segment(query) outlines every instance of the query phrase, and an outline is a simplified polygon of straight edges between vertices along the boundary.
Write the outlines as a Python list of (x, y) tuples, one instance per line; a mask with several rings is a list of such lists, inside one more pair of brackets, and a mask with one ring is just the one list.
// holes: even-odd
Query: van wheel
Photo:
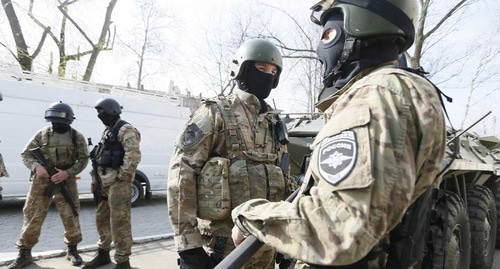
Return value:
[(131, 199), (132, 207), (139, 205), (142, 200), (144, 196), (144, 189), (140, 181), (139, 182), (137, 178), (133, 180), (132, 186)]
[(434, 251), (433, 255), (434, 259), (443, 260), (445, 269), (456, 269), (461, 268), (468, 269), (470, 264), (470, 234), (468, 214), (467, 213), (464, 202), (457, 194), (445, 190), (446, 204), (444, 205), (439, 205), (447, 208), (447, 218), (443, 220), (445, 232), (443, 239), (443, 234), (439, 233), (433, 235), (441, 238), (436, 238), (444, 243), (443, 251)]
[(495, 251), (495, 244), (497, 223), (496, 216), (496, 206), (493, 194), (487, 187), (477, 185), (468, 190), (467, 194), (468, 208), (471, 236), (471, 268), (484, 269), (492, 267)]

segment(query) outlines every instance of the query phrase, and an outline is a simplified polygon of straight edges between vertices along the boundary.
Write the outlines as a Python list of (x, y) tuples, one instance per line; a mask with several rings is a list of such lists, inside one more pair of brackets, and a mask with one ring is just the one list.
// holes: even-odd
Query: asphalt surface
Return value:
[[(133, 238), (156, 237), (171, 233), (172, 231), (168, 218), (166, 192), (154, 192), (151, 200), (144, 201), (138, 206), (132, 208), (132, 230)], [(14, 254), (18, 251), (14, 244), (18, 239), (22, 225), (23, 217), (22, 210), (24, 203), (24, 199), (5, 199), (0, 202), (0, 258)], [(42, 252), (59, 249), (64, 249), (66, 246), (63, 241), (63, 228), (61, 219), (56, 208), (53, 204), (42, 227), (42, 231), (38, 243), (32, 250), (32, 252)], [(83, 240), (79, 245), (79, 247), (95, 246), (98, 239), (95, 223), (95, 213), (96, 207), (91, 196), (81, 196), (80, 224), (82, 232)]]
[[(132, 208), (132, 222), (134, 242), (132, 249), (131, 264), (133, 268), (164, 269), (177, 268), (177, 255), (172, 238), (172, 232), (167, 215), (166, 194), (155, 193), (151, 201), (144, 201), (140, 206)], [(33, 249), (34, 263), (24, 269), (45, 269), (76, 268), (69, 263), (64, 256), (65, 246), (62, 235), (63, 230), (59, 215), (55, 207), (50, 210), (42, 230), (40, 241)], [(18, 238), (22, 223), (22, 215), (23, 199), (9, 200), (0, 201), (0, 268), (5, 268), (18, 255), (14, 243)], [(85, 262), (91, 260), (96, 250), (97, 234), (94, 223), (95, 207), (92, 199), (84, 197), (81, 201), (81, 221), (83, 241), (79, 246), (79, 252)], [(500, 248), (495, 251), (494, 263), (491, 269), (500, 269)], [(99, 268), (104, 269), (110, 269), (114, 267), (114, 262)]]

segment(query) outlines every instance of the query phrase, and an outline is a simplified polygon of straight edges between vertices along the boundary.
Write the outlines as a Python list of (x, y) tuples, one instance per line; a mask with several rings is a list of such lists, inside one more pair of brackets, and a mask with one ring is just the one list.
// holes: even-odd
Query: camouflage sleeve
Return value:
[(196, 179), (205, 163), (209, 158), (216, 143), (217, 132), (214, 135), (214, 129), (219, 118), (214, 115), (210, 106), (206, 105), (198, 109), (187, 123), (184, 129), (179, 136), (176, 143), (175, 149), (170, 161), (168, 180), (168, 194), (167, 192), (169, 217), (175, 234), (174, 238), (176, 245), (177, 251), (181, 251), (203, 246), (202, 245), (201, 235), (197, 227), (197, 200)]
[[(251, 234), (280, 252), (307, 263), (326, 265), (346, 265), (357, 261), (363, 257), (398, 224), (410, 203), (421, 193), (416, 193), (415, 182), (430, 187), (437, 173), (442, 158), (444, 146), (444, 122), (438, 98), (433, 89), (424, 87), (416, 90), (402, 92), (400, 88), (386, 88), (378, 86), (364, 86), (347, 93), (335, 103), (337, 108), (329, 121), (318, 135), (308, 171), (317, 182), (317, 186), (311, 188), (309, 195), (300, 195), (292, 203), (282, 202), (270, 202), (261, 199), (251, 200), (232, 210), (232, 219), (244, 234)], [(358, 153), (349, 155), (332, 149), (348, 146), (346, 140), (334, 140), (338, 133), (342, 134), (344, 129), (353, 134), (356, 139), (352, 142)]]
[(124, 149), (124, 154), (123, 163), (120, 167), (118, 177), (125, 181), (133, 182), (136, 169), (141, 159), (140, 142), (140, 134), (138, 130), (130, 124), (124, 124), (120, 129), (118, 133), (118, 139), (122, 145)]
[(35, 169), (39, 164), (35, 157), (33, 155), (30, 151), (32, 149), (40, 146), (42, 137), (42, 130), (40, 130), (31, 138), (25, 146), (21, 153), (21, 157), (24, 164), (30, 171), (35, 171)]
[(76, 158), (75, 162), (70, 168), (66, 170), (69, 174), (71, 179), (72, 178), (73, 178), (84, 170), (88, 163), (88, 146), (86, 142), (85, 138), (81, 133), (77, 132), (76, 149)]

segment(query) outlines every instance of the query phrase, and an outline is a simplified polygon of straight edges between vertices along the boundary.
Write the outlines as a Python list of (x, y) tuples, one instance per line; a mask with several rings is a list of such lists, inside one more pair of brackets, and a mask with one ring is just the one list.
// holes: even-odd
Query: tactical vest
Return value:
[(55, 166), (60, 169), (67, 169), (72, 166), (75, 162), (77, 158), (77, 132), (72, 127), (70, 130), (70, 136), (64, 134), (60, 136), (61, 140), (56, 144), (50, 143), (50, 138), (49, 133), (50, 127), (44, 127), (41, 132), (41, 137), (40, 146), (42, 151)]
[(121, 127), (128, 123), (126, 121), (120, 120), (115, 126), (104, 132), (100, 142), (101, 149), (98, 150), (95, 157), (99, 166), (104, 167), (109, 167), (113, 169), (117, 169), (123, 164), (123, 160), (125, 152), (122, 144), (118, 139), (118, 133)]
[(282, 170), (278, 165), (280, 160), (278, 153), (279, 145), (275, 130), (275, 124), (269, 124), (275, 151), (271, 153), (258, 152), (246, 145), (253, 145), (253, 143), (245, 143), (244, 138), (229, 100), (220, 95), (215, 102), (224, 122), (227, 153), (225, 157), (213, 156), (207, 161), (197, 179), (198, 217), (207, 220), (221, 220), (227, 218), (233, 208), (250, 199), (261, 198), (273, 201), (283, 200), (285, 196), (285, 181)]

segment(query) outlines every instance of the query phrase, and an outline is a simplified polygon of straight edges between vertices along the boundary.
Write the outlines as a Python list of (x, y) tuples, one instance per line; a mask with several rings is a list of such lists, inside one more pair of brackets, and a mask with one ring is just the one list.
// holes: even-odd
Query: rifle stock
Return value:
[[(52, 180), (48, 180), (49, 184), (45, 189), (43, 193), (46, 196), (51, 196), (56, 187), (59, 189), (64, 199), (68, 204), (70, 206), (75, 217), (79, 215), (73, 200), (70, 190), (69, 190), (65, 181), (56, 184)], [(38, 161), (47, 171), (50, 177), (54, 176), (58, 172), (55, 168), (51, 161), (45, 158), (39, 146), (30, 150), (33, 155)]]

